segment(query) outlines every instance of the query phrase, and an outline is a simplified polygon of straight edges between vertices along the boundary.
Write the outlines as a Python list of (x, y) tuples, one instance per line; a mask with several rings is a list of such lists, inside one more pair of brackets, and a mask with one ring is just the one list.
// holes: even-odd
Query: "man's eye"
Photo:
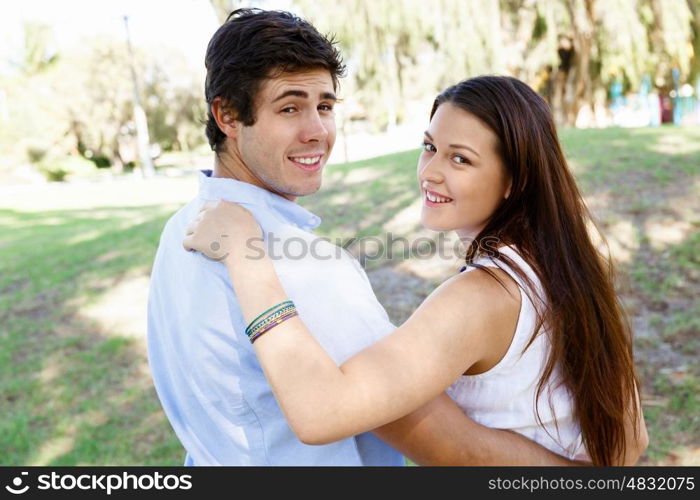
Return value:
[(429, 152), (434, 152), (436, 151), (434, 146), (430, 143), (426, 142), (423, 142), (422, 145), (424, 151)]
[(290, 114), (297, 110), (295, 109), (297, 108), (293, 107), (289, 106), (291, 107), (286, 107), (281, 110), (282, 113), (289, 114)]
[(319, 105), (319, 110), (326, 111), (330, 112), (333, 111), (333, 106), (328, 104), (323, 104)]

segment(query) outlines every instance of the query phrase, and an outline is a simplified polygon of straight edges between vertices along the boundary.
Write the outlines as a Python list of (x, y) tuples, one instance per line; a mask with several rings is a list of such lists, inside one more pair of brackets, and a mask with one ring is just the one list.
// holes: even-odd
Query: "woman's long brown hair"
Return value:
[[(541, 283), (544, 297), (532, 303), (544, 304), (532, 341), (542, 325), (550, 337), (552, 349), (536, 390), (538, 402), (556, 368), (573, 398), (575, 417), (579, 423), (586, 449), (594, 465), (614, 465), (624, 457), (626, 445), (625, 422), (629, 412), (635, 429), (638, 421), (637, 385), (629, 324), (615, 293), (611, 258), (604, 258), (592, 242), (589, 230), (592, 220), (563, 154), (549, 107), (543, 99), (523, 82), (510, 77), (482, 76), (464, 81), (447, 89), (436, 98), (431, 114), (431, 118), (439, 106), (448, 102), (474, 115), (495, 132), (499, 139), (500, 154), (505, 167), (512, 177), (511, 191), (467, 250), (467, 264), (478, 255), (482, 242), (497, 240), (516, 246), (523, 259), (532, 267)], [(518, 266), (501, 256), (527, 282), (531, 282)]]

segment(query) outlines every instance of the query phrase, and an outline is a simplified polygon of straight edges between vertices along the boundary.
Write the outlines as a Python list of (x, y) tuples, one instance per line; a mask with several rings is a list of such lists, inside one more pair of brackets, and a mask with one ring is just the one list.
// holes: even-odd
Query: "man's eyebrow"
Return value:
[[(477, 151), (470, 147), (465, 145), (457, 144), (450, 144), (449, 147), (457, 149), (465, 149), (472, 152), (474, 154), (478, 157), (480, 157), (479, 153)], [(432, 141), (434, 141), (433, 137), (432, 137), (428, 131), (425, 131), (424, 134), (426, 137)]]
[[(277, 97), (272, 101), (273, 103), (283, 99), (290, 96), (299, 97), (306, 99), (310, 98), (308, 92), (301, 90), (289, 89), (291, 90), (287, 90)], [(335, 94), (330, 92), (325, 92), (320, 95), (321, 99), (337, 101), (338, 100)]]

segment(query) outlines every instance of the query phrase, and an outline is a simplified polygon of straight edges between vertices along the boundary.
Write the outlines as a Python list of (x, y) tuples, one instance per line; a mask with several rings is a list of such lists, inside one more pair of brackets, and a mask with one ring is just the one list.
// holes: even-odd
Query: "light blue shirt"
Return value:
[(356, 259), (340, 248), (314, 235), (311, 230), (320, 224), (319, 218), (299, 205), (258, 187), (231, 179), (212, 178), (210, 170), (200, 173), (200, 196), (175, 213), (165, 226), (152, 270), (148, 309), (148, 353), (154, 383), (163, 408), (174, 430), (187, 452), (186, 465), (404, 465), (403, 456), (369, 432), (328, 445), (314, 446), (302, 444), (289, 427), (267, 383), (252, 346), (244, 333), (246, 325), (224, 265), (183, 249), (182, 244), (187, 225), (193, 220), (204, 202), (223, 199), (239, 203), (253, 212), (264, 231), (280, 239), (273, 249), (273, 263), (289, 298), (294, 301), (302, 319), (330, 356), (339, 364), (357, 352), (395, 330), (386, 313), (377, 300), (366, 275)]

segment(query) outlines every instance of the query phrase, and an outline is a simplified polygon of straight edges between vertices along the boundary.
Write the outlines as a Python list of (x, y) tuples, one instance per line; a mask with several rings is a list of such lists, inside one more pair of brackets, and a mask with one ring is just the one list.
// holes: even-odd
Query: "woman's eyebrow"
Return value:
[[(450, 144), (449, 147), (457, 149), (465, 149), (471, 152), (477, 156), (477, 157), (481, 157), (477, 151), (470, 147), (465, 145), (459, 144)], [(428, 131), (425, 131), (424, 134), (426, 137), (432, 141), (434, 141), (433, 137), (432, 137)]]

